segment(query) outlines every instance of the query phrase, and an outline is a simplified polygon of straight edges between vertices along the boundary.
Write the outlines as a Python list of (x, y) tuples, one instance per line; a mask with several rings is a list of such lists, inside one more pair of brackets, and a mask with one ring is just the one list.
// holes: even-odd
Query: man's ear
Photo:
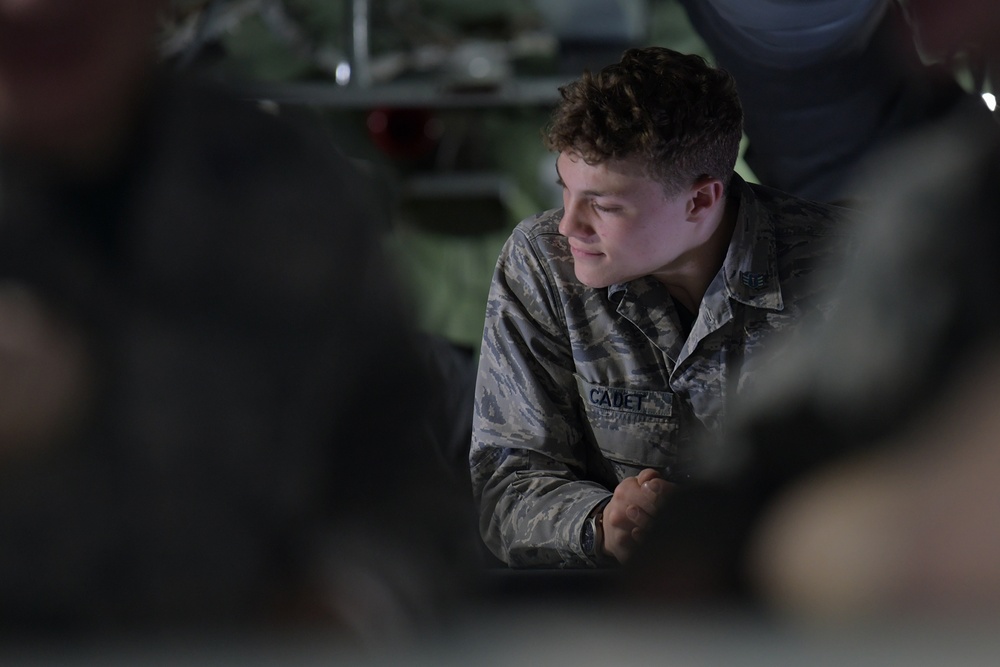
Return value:
[(724, 189), (723, 183), (719, 179), (707, 178), (696, 183), (691, 190), (687, 205), (688, 218), (693, 222), (698, 222), (711, 216), (719, 207), (723, 205)]

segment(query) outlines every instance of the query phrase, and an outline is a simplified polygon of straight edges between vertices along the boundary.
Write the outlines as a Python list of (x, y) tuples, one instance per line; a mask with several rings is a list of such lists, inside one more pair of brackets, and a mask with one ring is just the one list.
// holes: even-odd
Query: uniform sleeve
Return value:
[(559, 294), (548, 270), (522, 232), (516, 230), (500, 255), (490, 291), (477, 381), (470, 462), (473, 490), (479, 512), (480, 532), (489, 549), (512, 567), (592, 567), (597, 565), (581, 546), (581, 535), (588, 512), (611, 494), (599, 484), (581, 479), (586, 467), (586, 455), (581, 436), (582, 415), (574, 378), (574, 365)]

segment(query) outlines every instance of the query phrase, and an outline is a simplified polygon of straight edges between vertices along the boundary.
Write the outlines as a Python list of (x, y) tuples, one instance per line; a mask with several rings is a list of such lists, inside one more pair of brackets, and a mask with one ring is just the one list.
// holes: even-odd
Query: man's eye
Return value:
[(618, 208), (608, 208), (600, 205), (595, 202), (592, 207), (597, 211), (603, 213), (610, 213), (619, 210)]

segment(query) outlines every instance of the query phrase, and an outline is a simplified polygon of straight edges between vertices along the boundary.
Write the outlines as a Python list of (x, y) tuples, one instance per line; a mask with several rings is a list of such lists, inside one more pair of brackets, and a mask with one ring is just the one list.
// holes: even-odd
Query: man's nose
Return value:
[(581, 209), (581, 205), (577, 202), (574, 202), (568, 199), (564, 199), (564, 213), (558, 227), (559, 234), (567, 237), (574, 236), (579, 236), (583, 234), (587, 226), (586, 220)]

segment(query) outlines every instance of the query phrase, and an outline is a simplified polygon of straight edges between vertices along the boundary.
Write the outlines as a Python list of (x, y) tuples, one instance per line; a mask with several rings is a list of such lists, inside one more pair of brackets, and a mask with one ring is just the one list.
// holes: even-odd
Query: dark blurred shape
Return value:
[(710, 49), (717, 62), (734, 75), (745, 110), (745, 129), (749, 142), (744, 158), (760, 182), (803, 197), (822, 201), (849, 202), (871, 194), (850, 178), (855, 166), (872, 151), (914, 129), (938, 119), (966, 95), (948, 70), (922, 63), (902, 6), (894, 0), (814, 0), (810, 2), (746, 2), (742, 0), (681, 1), (693, 25)]
[(400, 159), (415, 160), (426, 156), (433, 151), (441, 134), (440, 123), (429, 109), (415, 108), (377, 108), (367, 113), (366, 126), (370, 137), (375, 145), (389, 157)]
[[(779, 608), (797, 613), (865, 617), (880, 613), (993, 612), (1000, 607), (996, 549), (1000, 528), (983, 509), (996, 506), (997, 494), (984, 479), (995, 475), (995, 358), (1000, 316), (993, 305), (1000, 280), (996, 259), (1000, 238), (995, 218), (1000, 205), (1000, 126), (979, 99), (971, 96), (942, 117), (886, 146), (865, 160), (853, 174), (861, 186), (880, 193), (865, 206), (859, 255), (843, 269), (839, 308), (829, 320), (786, 348), (782, 363), (761, 371), (759, 390), (738, 400), (725, 430), (703, 461), (703, 479), (673, 495), (635, 567), (633, 586), (664, 600), (687, 597)], [(948, 10), (965, 12), (944, 27), (948, 34), (987, 34), (982, 21), (1000, 31), (1000, 17), (993, 7), (970, 2)], [(936, 33), (930, 3), (910, 3), (920, 34)], [(950, 52), (961, 52), (969, 44), (944, 40)], [(984, 53), (994, 64), (1000, 54), (994, 42)]]
[[(106, 0), (82, 3), (0, 0), (0, 378), (0, 636), (13, 638), (140, 633), (291, 630), (316, 627), (383, 644), (409, 635), (443, 617), (468, 580), (461, 495), (442, 464), (427, 413), (437, 387), (379, 241), (385, 226), (371, 183), (309, 118), (265, 113), (223, 89), (156, 70), (150, 47), (156, 1)], [(46, 43), (65, 46), (40, 62), (24, 63), (23, 55), (42, 52)]]

